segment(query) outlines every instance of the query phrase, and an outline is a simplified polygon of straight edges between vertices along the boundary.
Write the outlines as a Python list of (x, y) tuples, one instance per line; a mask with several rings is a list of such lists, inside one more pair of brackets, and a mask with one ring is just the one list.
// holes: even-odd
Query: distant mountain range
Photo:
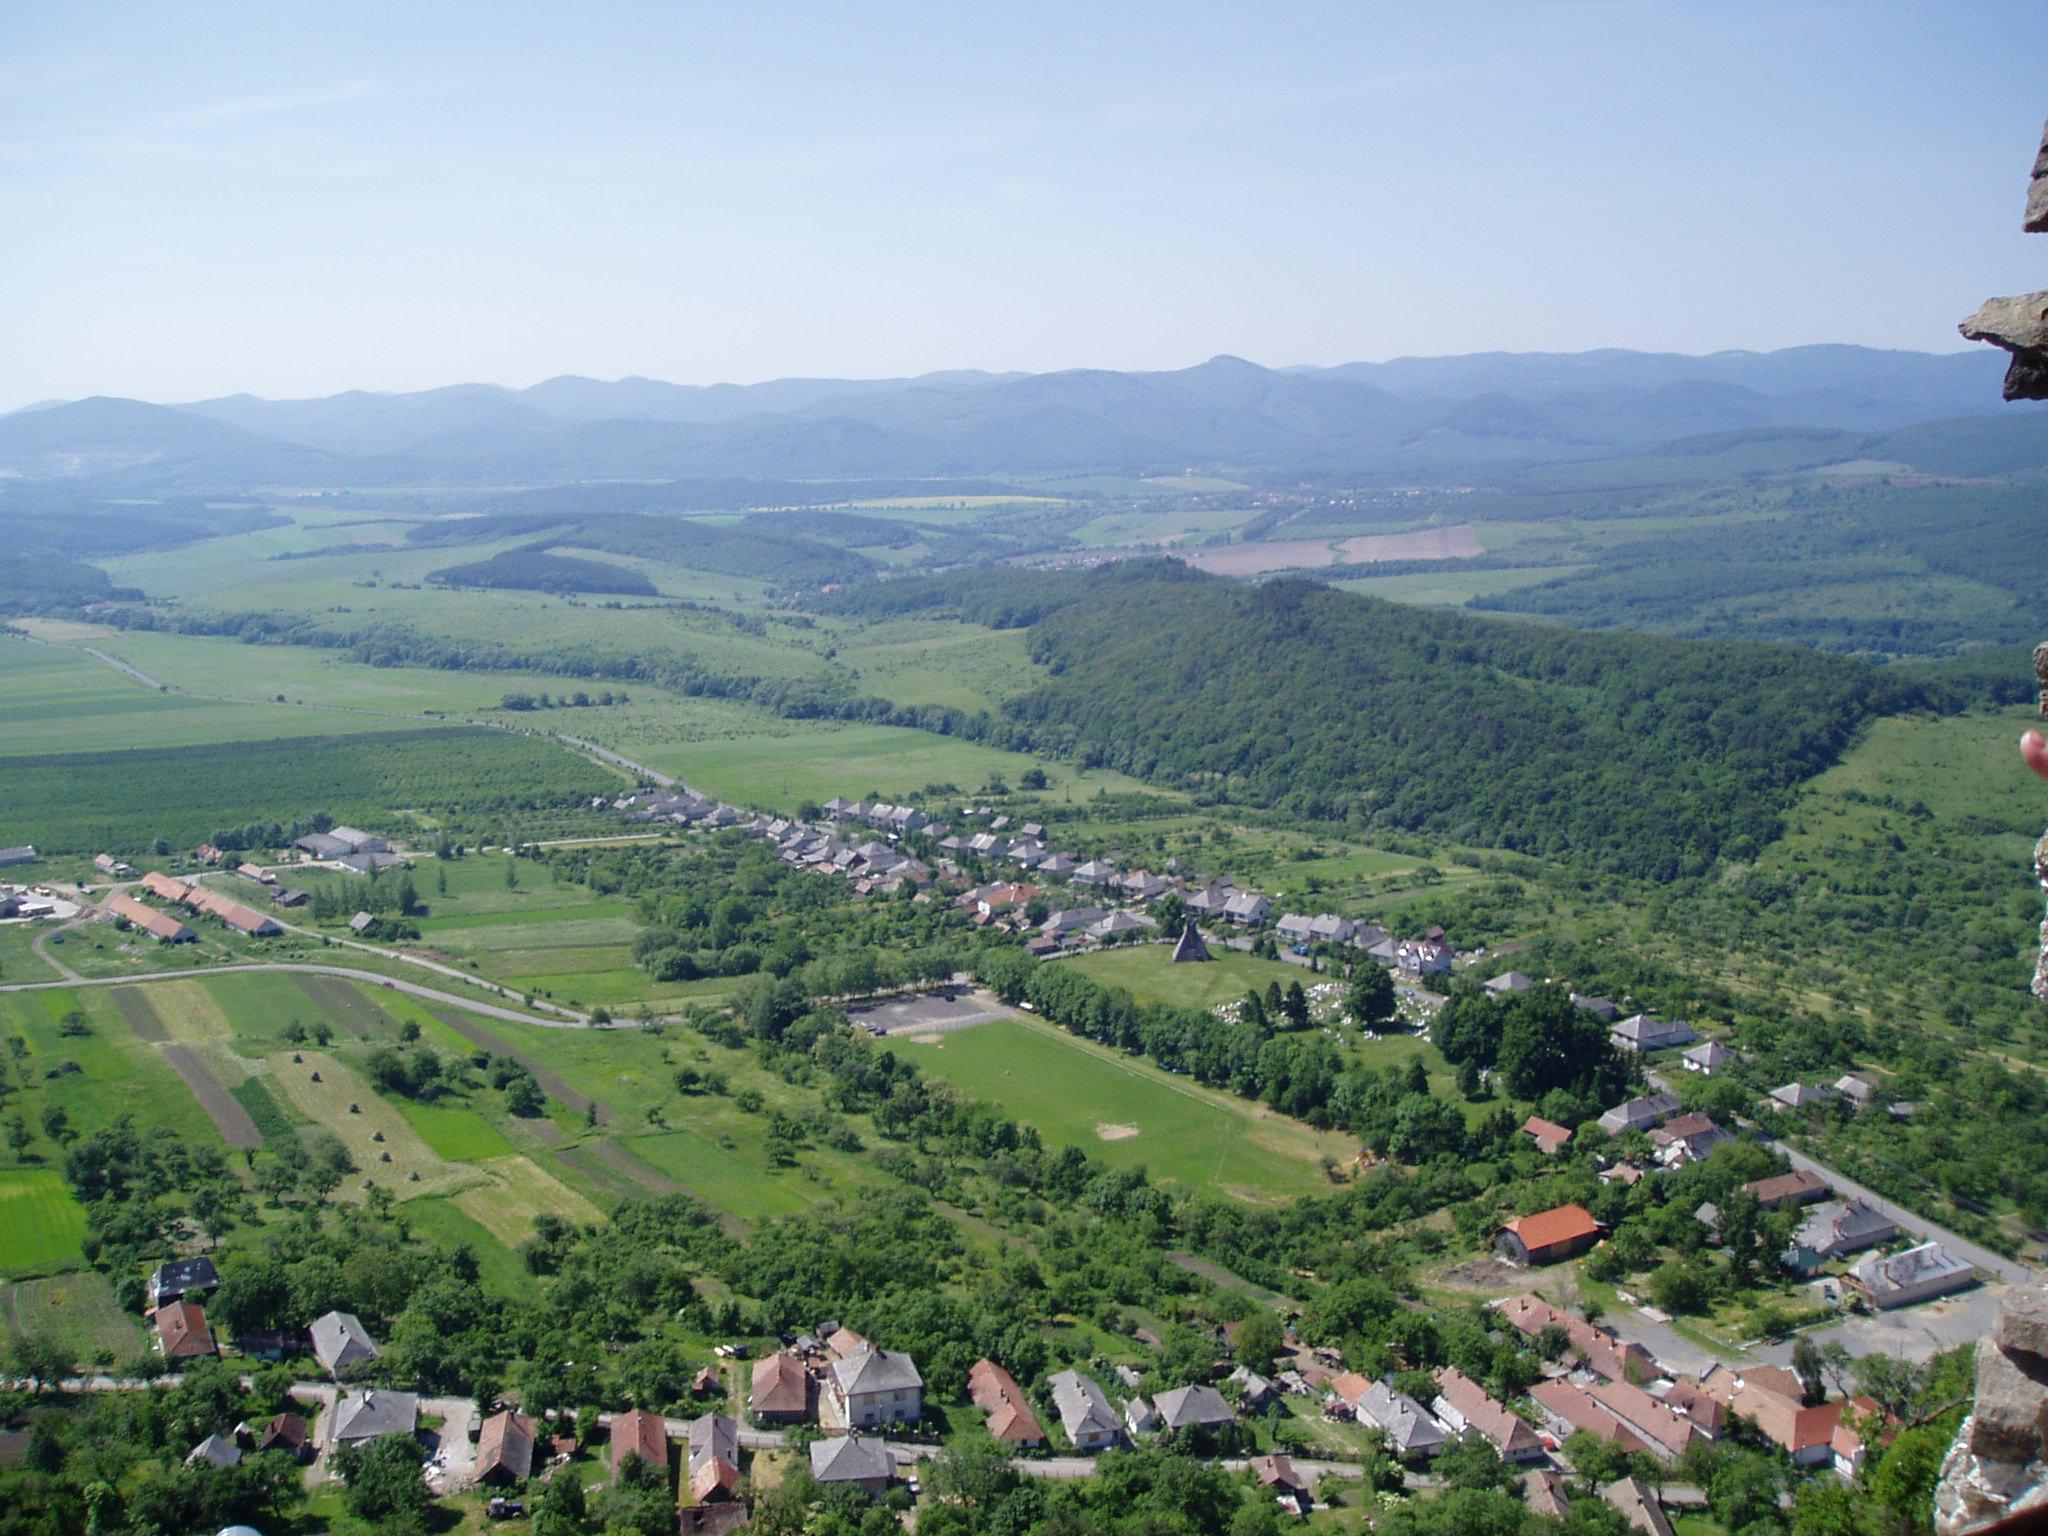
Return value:
[(1198, 469), (1394, 482), (1459, 473), (1500, 477), (1534, 465), (1636, 454), (1700, 436), (1819, 429), (1859, 435), (1962, 417), (2002, 462), (2044, 463), (2048, 415), (1999, 400), (2003, 356), (1989, 350), (1942, 355), (1820, 346), (1696, 357), (1614, 350), (1572, 354), (1495, 354), (1274, 370), (1228, 356), (1172, 372), (943, 373), (889, 380), (788, 379), (747, 386), (556, 378), (520, 391), (473, 383), (408, 394), (347, 393), (315, 400), (269, 401), (245, 394), (175, 406), (104, 397), (32, 407), (0, 418), (0, 475), (170, 489), (400, 485), (491, 485), (753, 477), (1034, 476), (1089, 471), (1156, 473)]

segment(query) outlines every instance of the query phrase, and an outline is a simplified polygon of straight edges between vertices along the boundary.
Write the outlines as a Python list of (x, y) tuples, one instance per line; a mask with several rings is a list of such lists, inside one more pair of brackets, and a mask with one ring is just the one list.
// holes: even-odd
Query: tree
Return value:
[(1393, 977), (1387, 969), (1375, 963), (1365, 962), (1358, 966), (1348, 996), (1349, 1011), (1357, 1022), (1368, 1027), (1382, 1023), (1392, 1016), (1396, 1008), (1397, 996)]
[(1810, 1406), (1822, 1402), (1826, 1394), (1822, 1375), (1823, 1360), (1820, 1348), (1810, 1338), (1802, 1337), (1795, 1342), (1791, 1354), (1791, 1366), (1801, 1383), (1806, 1404)]
[(658, 1470), (639, 1456), (629, 1457), (597, 1499), (595, 1513), (606, 1536), (672, 1536), (677, 1522), (674, 1507), (668, 1491), (666, 1469)]
[(340, 1450), (333, 1458), (347, 1485), (343, 1503), (350, 1514), (373, 1525), (378, 1531), (425, 1531), (425, 1517), (431, 1501), (420, 1472), (418, 1447), (409, 1436), (389, 1435)]
[(545, 1098), (537, 1082), (530, 1074), (510, 1078), (504, 1092), (506, 1109), (512, 1115), (522, 1118), (533, 1118), (545, 1113)]
[(583, 1485), (575, 1475), (556, 1476), (545, 1485), (536, 1503), (533, 1527), (534, 1536), (581, 1536), (585, 1526), (587, 1508)]
[(1274, 1360), (1284, 1349), (1283, 1331), (1277, 1317), (1265, 1308), (1255, 1311), (1238, 1325), (1235, 1341), (1235, 1354), (1239, 1363), (1261, 1373), (1270, 1369)]
[(1711, 1296), (1711, 1288), (1705, 1276), (1696, 1264), (1674, 1257), (1657, 1266), (1650, 1276), (1650, 1290), (1659, 1307), (1669, 1312), (1684, 1314), (1696, 1314), (1706, 1310)]

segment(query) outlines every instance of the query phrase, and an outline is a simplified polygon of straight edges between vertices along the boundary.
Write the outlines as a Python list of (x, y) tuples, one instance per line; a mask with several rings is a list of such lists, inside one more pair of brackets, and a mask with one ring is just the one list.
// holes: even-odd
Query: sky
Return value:
[(944, 368), (1180, 367), (1226, 352), (1274, 366), (1493, 350), (1770, 348), (1825, 340), (1955, 351), (1955, 323), (1984, 297), (2048, 284), (2048, 241), (2019, 234), (2024, 185), (2047, 108), (2032, 4), (1717, 3), (1149, 4), (669, 4), (375, 3), (115, 6), (12, 0), (0, 10), (0, 408), (96, 393), (178, 402), (244, 390), (278, 398), (480, 380), (518, 386), (560, 373), (744, 382), (789, 375), (894, 376)]

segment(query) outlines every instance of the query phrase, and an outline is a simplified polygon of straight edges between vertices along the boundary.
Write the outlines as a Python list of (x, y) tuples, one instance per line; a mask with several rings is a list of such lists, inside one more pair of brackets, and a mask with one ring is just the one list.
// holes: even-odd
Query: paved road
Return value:
[(638, 775), (663, 788), (671, 788), (677, 783), (675, 778), (585, 739), (561, 733), (550, 733), (564, 743)]
[(225, 974), (262, 972), (328, 975), (395, 989), (427, 1001), (451, 1005), (487, 1017), (549, 1028), (566, 1029), (591, 1027), (581, 1015), (568, 1019), (537, 1016), (430, 988), (404, 979), (341, 966), (288, 962), (253, 962), (219, 966), (118, 976), (0, 984), (0, 993), (55, 989), (79, 986), (118, 986), (168, 980), (190, 980)]

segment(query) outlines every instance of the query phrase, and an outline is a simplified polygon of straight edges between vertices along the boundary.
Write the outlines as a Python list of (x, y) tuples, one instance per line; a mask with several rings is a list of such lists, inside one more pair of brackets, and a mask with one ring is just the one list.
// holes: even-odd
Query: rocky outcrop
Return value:
[[(1989, 299), (1959, 327), (1964, 338), (1993, 344), (2013, 354), (2002, 392), (2007, 399), (2048, 399), (2048, 290), (2021, 296)], [(2022, 226), (2028, 232), (2048, 232), (2048, 129), (2044, 129), (2043, 140), (2032, 169)]]
[(1993, 1332), (1978, 1342), (1973, 1406), (1945, 1460), (1935, 1497), (1936, 1536), (1959, 1536), (2028, 1509), (2048, 1508), (2048, 1284), (2037, 1283), (2010, 1291)]

